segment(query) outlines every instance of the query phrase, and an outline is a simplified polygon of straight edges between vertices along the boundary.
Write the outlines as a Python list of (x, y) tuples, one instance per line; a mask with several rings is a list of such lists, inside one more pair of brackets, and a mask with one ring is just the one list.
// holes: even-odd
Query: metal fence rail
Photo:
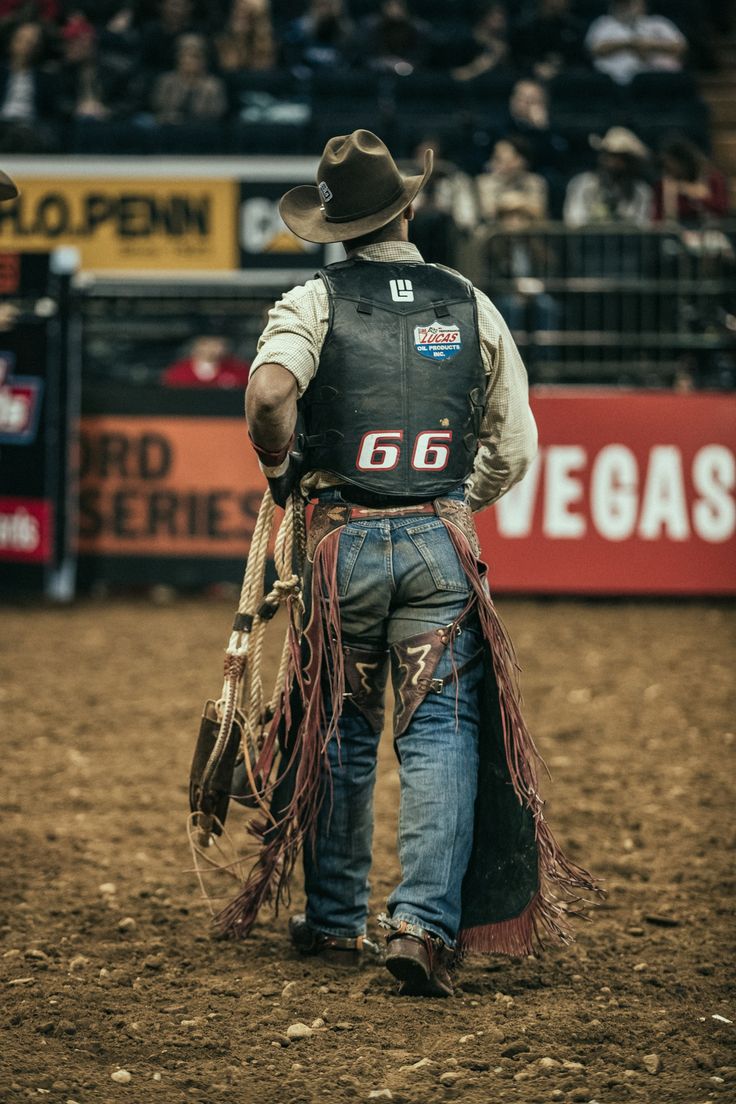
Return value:
[(524, 355), (532, 379), (543, 382), (619, 383), (658, 386), (736, 387), (736, 222), (697, 230), (673, 228), (639, 230), (617, 226), (570, 230), (556, 223), (509, 231), (483, 228), (474, 237), (479, 282), (504, 315)]

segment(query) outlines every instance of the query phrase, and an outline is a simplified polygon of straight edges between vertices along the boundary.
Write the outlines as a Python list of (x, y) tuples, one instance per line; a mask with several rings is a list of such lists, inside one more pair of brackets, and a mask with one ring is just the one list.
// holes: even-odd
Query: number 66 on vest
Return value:
[[(356, 460), (356, 467), (361, 471), (389, 471), (395, 469), (399, 463), (404, 436), (404, 430), (372, 430), (365, 433), (360, 443)], [(450, 454), (448, 444), (452, 439), (452, 430), (423, 430), (418, 433), (414, 442), (411, 458), (411, 468), (420, 471), (441, 471), (447, 466)]]

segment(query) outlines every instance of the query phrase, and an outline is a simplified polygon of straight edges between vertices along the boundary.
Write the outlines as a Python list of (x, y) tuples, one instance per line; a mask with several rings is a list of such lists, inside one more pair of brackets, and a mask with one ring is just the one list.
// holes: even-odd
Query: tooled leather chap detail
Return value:
[(378, 732), (382, 729), (384, 717), (384, 698), (387, 679), (389, 654), (387, 650), (372, 651), (356, 648), (350, 644), (343, 647), (345, 678), (347, 690), (345, 696), (358, 708), (368, 721), (373, 731)]
[(392, 679), (395, 697), (394, 724), (394, 739), (399, 738), (406, 730), (416, 710), (430, 690), (434, 673), (451, 636), (451, 626), (444, 626), (413, 636), (391, 646)]

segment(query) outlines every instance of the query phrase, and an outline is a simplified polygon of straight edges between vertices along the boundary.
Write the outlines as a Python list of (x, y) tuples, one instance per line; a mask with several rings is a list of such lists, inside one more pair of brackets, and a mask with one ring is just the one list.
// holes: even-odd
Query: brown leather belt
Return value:
[(366, 519), (384, 517), (400, 517), (416, 515), (436, 515), (436, 510), (432, 501), (409, 506), (389, 507), (375, 507), (349, 506), (348, 520)]

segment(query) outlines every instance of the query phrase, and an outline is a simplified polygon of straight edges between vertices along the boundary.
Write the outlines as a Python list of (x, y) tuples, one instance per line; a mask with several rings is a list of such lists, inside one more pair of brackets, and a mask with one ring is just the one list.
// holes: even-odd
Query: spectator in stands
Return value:
[(269, 0), (233, 0), (225, 30), (214, 39), (219, 67), (223, 72), (235, 72), (245, 70), (266, 70), (275, 66), (276, 52)]
[(250, 365), (246, 362), (232, 355), (229, 341), (225, 337), (218, 335), (202, 335), (194, 339), (188, 356), (174, 363), (164, 370), (161, 380), (164, 386), (194, 388), (205, 387), (246, 389)]
[(159, 18), (145, 26), (142, 35), (142, 61), (145, 68), (154, 72), (164, 72), (173, 70), (176, 64), (177, 44), (180, 35), (198, 33), (200, 28), (194, 18), (192, 0), (160, 0)]
[[(484, 284), (511, 330), (547, 331), (560, 329), (561, 310), (559, 302), (545, 290), (545, 280), (556, 274), (558, 269), (557, 258), (542, 233), (534, 232), (540, 221), (535, 207), (523, 193), (507, 192), (499, 200), (494, 227), (481, 230), (487, 273)], [(537, 353), (537, 359), (545, 359), (551, 350), (547, 348)], [(503, 281), (506, 287), (494, 287), (495, 281)]]
[(11, 28), (20, 22), (38, 22), (46, 24), (56, 23), (60, 14), (60, 6), (58, 0), (0, 0), (0, 35), (4, 35), (7, 28)]
[(63, 61), (61, 70), (59, 95), (61, 110), (68, 117), (97, 120), (128, 114), (137, 106), (132, 91), (133, 86), (130, 77), (130, 66), (123, 55), (107, 54), (101, 57), (97, 42), (97, 33), (93, 25), (82, 15), (74, 15), (61, 30)]
[(202, 122), (220, 119), (226, 111), (226, 96), (222, 80), (208, 72), (206, 43), (202, 36), (186, 34), (177, 41), (176, 69), (160, 76), (155, 85), (152, 98), (152, 106), (158, 123)]
[(526, 139), (516, 136), (509, 136), (496, 142), (488, 167), (488, 172), (478, 176), (476, 182), (478, 193), (480, 218), (488, 222), (496, 218), (501, 200), (508, 193), (522, 196), (531, 215), (536, 218), (542, 219), (547, 217), (547, 184), (543, 177), (530, 171), (531, 151)]
[(585, 40), (585, 45), (597, 69), (622, 85), (628, 84), (639, 73), (657, 71), (681, 71), (687, 48), (687, 41), (675, 24), (663, 15), (647, 15), (646, 0), (612, 0), (609, 14), (601, 16), (591, 24)]
[(430, 28), (423, 22), (412, 17), (409, 12), (406, 0), (382, 0), (379, 13), (364, 20), (360, 24), (352, 47), (356, 64), (367, 63), (373, 67), (392, 71), (401, 76), (408, 75), (426, 59), (430, 42)]
[(538, 80), (525, 78), (516, 82), (512, 89), (509, 101), (509, 116), (506, 128), (508, 133), (522, 136), (531, 148), (532, 161), (538, 169), (546, 175), (550, 171), (556, 171), (562, 158), (569, 148), (567, 140), (560, 134), (550, 129), (549, 117), (548, 94), (545, 86)]
[(596, 136), (591, 136), (591, 144), (599, 151), (597, 170), (575, 175), (569, 183), (565, 199), (563, 216), (567, 227), (576, 228), (595, 224), (619, 222), (645, 227), (652, 222), (653, 192), (645, 177), (645, 167), (649, 150), (628, 128), (617, 126), (611, 128), (602, 139)]
[(667, 140), (660, 149), (660, 161), (662, 174), (655, 187), (654, 214), (655, 221), (673, 221), (685, 226), (700, 225), (728, 215), (730, 204), (726, 177), (712, 165), (695, 145), (682, 135)]
[(478, 76), (502, 65), (507, 61), (509, 53), (508, 34), (508, 19), (505, 6), (501, 3), (492, 3), (476, 22), (472, 32), (473, 55), (467, 63), (453, 70), (452, 75), (457, 80), (471, 80)]
[(289, 28), (285, 40), (285, 51), (289, 65), (303, 65), (313, 68), (328, 67), (338, 68), (345, 64), (345, 58), (353, 33), (352, 24), (345, 12), (342, 0), (311, 0), (309, 10), (300, 18), (294, 21)]
[(0, 149), (6, 152), (44, 152), (52, 148), (54, 139), (51, 121), (56, 112), (56, 83), (52, 75), (42, 68), (40, 59), (43, 51), (43, 29), (38, 22), (23, 22), (16, 27), (10, 38), (6, 60), (0, 67)]
[(511, 38), (511, 49), (515, 62), (521, 70), (530, 70), (538, 78), (548, 80), (563, 69), (579, 65), (583, 60), (584, 24), (570, 12), (570, 0), (538, 0), (536, 12), (518, 24)]
[[(446, 214), (452, 219), (453, 230), (472, 231), (478, 223), (478, 208), (476, 190), (472, 178), (443, 156), (440, 139), (428, 136), (422, 140), (415, 149), (413, 162), (407, 169), (408, 174), (415, 173), (424, 163), (426, 149), (433, 149), (434, 165), (431, 179), (414, 200), (415, 215), (418, 219), (425, 206), (431, 206), (432, 210)], [(425, 259), (427, 255), (420, 249)]]

